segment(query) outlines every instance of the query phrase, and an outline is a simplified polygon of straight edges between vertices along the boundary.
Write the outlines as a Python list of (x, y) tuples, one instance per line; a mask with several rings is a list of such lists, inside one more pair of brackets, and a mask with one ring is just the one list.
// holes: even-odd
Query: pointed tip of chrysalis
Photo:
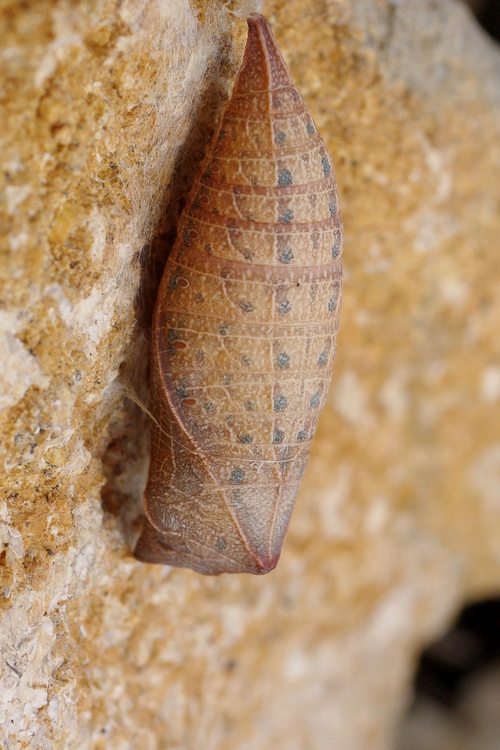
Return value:
[(259, 575), (264, 575), (274, 570), (278, 563), (280, 557), (280, 553), (274, 555), (257, 558), (255, 565), (255, 567), (251, 570), (249, 572)]
[(262, 13), (258, 12), (253, 12), (249, 14), (247, 18), (247, 22), (249, 26), (252, 24), (261, 22), (265, 24), (265, 25), (268, 24), (267, 20)]
[(275, 89), (293, 85), (291, 77), (266, 18), (261, 13), (252, 13), (247, 17), (248, 31), (248, 36), (242, 64), (237, 81), (238, 90), (249, 93)]

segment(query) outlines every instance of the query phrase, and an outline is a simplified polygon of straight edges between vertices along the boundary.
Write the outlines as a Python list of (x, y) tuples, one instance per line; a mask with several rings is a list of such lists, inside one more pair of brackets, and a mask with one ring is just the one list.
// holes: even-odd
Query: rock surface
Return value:
[(500, 565), (500, 360), (497, 268), (500, 54), (458, 2), (366, 0), (269, 1), (265, 9), (299, 87), (334, 156), (344, 216), (346, 277), (343, 316), (334, 381), (279, 568), (269, 576), (204, 578), (194, 573), (139, 564), (128, 553), (146, 466), (147, 422), (123, 395), (123, 384), (141, 398), (151, 293), (162, 257), (171, 243), (178, 211), (239, 63), (246, 26), (222, 1), (55, 0), (49, 3), (3, 3), (0, 11), (2, 90), (2, 246), (0, 324), (0, 441), (4, 470), (0, 478), (1, 589), (0, 732), (2, 746), (14, 748), (287, 749), (387, 750), (407, 698), (415, 656), (424, 643), (439, 634), (464, 600), (498, 592)]
[(498, 708), (498, 699), (500, 692), (500, 666), (497, 660), (486, 669), (468, 681), (463, 687), (458, 704), (449, 709), (429, 700), (418, 700), (401, 727), (400, 746), (401, 750), (497, 750), (500, 730), (500, 720)]

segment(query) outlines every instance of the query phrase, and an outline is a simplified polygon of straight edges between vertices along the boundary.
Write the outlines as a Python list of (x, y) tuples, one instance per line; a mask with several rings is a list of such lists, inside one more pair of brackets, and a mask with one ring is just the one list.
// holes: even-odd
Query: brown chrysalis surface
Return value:
[(152, 408), (157, 423), (152, 424), (151, 461), (145, 496), (145, 526), (134, 553), (140, 560), (191, 568), (206, 575), (230, 572), (266, 573), (276, 566), (309, 451), (309, 445), (330, 383), (341, 298), (341, 227), (334, 176), (328, 152), (294, 85), (265, 18), (255, 14), (248, 19), (248, 38), (243, 62), (219, 126), (192, 189), (181, 218), (176, 243), (166, 265), (157, 300), (153, 327)]

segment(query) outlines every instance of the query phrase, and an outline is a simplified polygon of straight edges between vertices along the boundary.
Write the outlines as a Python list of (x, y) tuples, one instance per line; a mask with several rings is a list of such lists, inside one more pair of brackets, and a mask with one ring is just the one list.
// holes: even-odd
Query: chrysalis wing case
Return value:
[(244, 58), (230, 98), (181, 217), (176, 243), (167, 262), (158, 295), (153, 326), (152, 407), (157, 423), (152, 425), (151, 462), (145, 496), (145, 527), (134, 551), (139, 560), (191, 568), (204, 574), (269, 572), (277, 563), (319, 414), (330, 383), (341, 298), (341, 227), (335, 182), (328, 151), (295, 87), (265, 17), (253, 14), (248, 20), (248, 37)]

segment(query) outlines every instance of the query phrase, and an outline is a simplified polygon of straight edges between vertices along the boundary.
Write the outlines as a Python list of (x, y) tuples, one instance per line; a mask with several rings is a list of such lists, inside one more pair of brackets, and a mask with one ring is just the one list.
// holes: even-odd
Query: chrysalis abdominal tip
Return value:
[(139, 404), (151, 418), (151, 460), (146, 490), (144, 529), (134, 552), (140, 560), (191, 568), (206, 575), (227, 572), (266, 573), (276, 566), (318, 419), (318, 414), (330, 382), (341, 301), (341, 226), (334, 175), (327, 149), (296, 89), (265, 18), (251, 12), (244, 57), (228, 101), (180, 217), (176, 242), (166, 264), (157, 298), (152, 331), (151, 409)]

